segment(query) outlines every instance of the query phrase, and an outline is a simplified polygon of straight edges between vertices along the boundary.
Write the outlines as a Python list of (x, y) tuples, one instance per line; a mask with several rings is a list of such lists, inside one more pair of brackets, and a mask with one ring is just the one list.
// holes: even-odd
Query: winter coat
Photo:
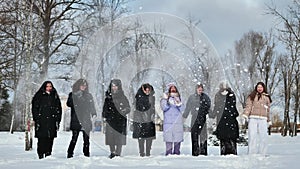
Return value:
[[(106, 133), (105, 131), (106, 136), (106, 140), (105, 140), (107, 145), (110, 145), (111, 142), (114, 142), (114, 138), (111, 134), (116, 132), (124, 136), (128, 135), (127, 134), (127, 115), (130, 111), (130, 107), (129, 102), (127, 98), (122, 90), (121, 90), (114, 94), (109, 91), (106, 92), (106, 97), (104, 103), (103, 109), (102, 116), (109, 127), (106, 127)], [(120, 137), (121, 140), (119, 140), (120, 144), (125, 145), (126, 143), (126, 137)]]
[(135, 101), (136, 109), (133, 116), (133, 138), (155, 138), (155, 125), (153, 121), (154, 121), (155, 111), (155, 98), (153, 88), (152, 91), (149, 95), (147, 95), (143, 92), (142, 87), (138, 90), (138, 91), (135, 97), (136, 103)]
[(74, 93), (69, 93), (69, 96), (67, 102), (67, 106), (72, 108), (71, 109), (71, 116), (70, 129), (73, 130), (82, 130), (86, 131), (87, 135), (92, 129), (92, 123), (91, 118), (92, 116), (96, 116), (96, 112), (92, 95), (88, 92), (79, 90), (80, 91), (78, 91)]
[(55, 89), (53, 88), (52, 92), (50, 94), (46, 93), (47, 92), (43, 90), (39, 90), (34, 96), (32, 100), (32, 111), (33, 119), (35, 123), (35, 137), (38, 138), (53, 138), (57, 137), (57, 132), (59, 128), (59, 124), (61, 120), (62, 110), (60, 99)]
[(178, 105), (174, 104), (175, 100), (175, 97), (171, 97), (171, 96), (168, 98), (162, 98), (160, 102), (161, 109), (162, 109), (164, 114), (163, 127), (163, 133), (164, 141), (167, 142), (182, 142), (183, 140), (183, 125), (182, 112), (184, 109), (184, 107), (182, 103)]
[(193, 126), (195, 124), (197, 124), (203, 127), (206, 121), (206, 115), (209, 114), (210, 111), (211, 101), (208, 95), (204, 93), (201, 93), (201, 95), (199, 95), (196, 93), (191, 95), (190, 95), (186, 104), (186, 106), (185, 110), (183, 114), (183, 118), (187, 118), (190, 112), (192, 116), (191, 122), (191, 126)]
[(246, 107), (243, 114), (244, 115), (250, 118), (254, 118), (265, 119), (268, 121), (270, 121), (270, 100), (266, 93), (262, 93), (260, 99), (258, 99), (258, 93), (255, 97), (253, 101), (252, 101), (249, 96), (246, 101)]
[(234, 93), (230, 90), (229, 90), (225, 97), (219, 92), (216, 95), (217, 100), (215, 102), (214, 112), (216, 112), (218, 121), (217, 126), (216, 132), (217, 138), (225, 140), (232, 139), (237, 139), (239, 136), (239, 129), (238, 122), (236, 119), (239, 115), (239, 114), (236, 107), (236, 98)]

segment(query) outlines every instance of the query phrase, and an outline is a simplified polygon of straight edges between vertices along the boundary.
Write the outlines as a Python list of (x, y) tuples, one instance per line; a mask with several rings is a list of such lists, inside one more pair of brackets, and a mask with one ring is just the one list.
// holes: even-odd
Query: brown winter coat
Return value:
[(258, 101), (258, 95), (256, 95), (253, 101), (252, 101), (249, 96), (246, 101), (246, 107), (243, 114), (244, 115), (250, 118), (260, 118), (265, 119), (268, 121), (270, 121), (270, 100), (266, 93), (262, 93), (261, 97)]

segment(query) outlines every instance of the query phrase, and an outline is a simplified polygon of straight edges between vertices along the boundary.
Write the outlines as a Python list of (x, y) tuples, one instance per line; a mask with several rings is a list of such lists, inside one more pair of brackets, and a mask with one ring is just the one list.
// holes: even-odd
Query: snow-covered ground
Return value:
[(227, 156), (219, 156), (219, 147), (213, 146), (209, 146), (209, 155), (195, 157), (191, 156), (190, 134), (186, 132), (184, 141), (181, 150), (182, 155), (176, 156), (164, 156), (165, 149), (161, 131), (157, 133), (157, 138), (154, 142), (151, 157), (138, 157), (137, 140), (132, 140), (130, 133), (127, 140), (127, 144), (123, 149), (122, 156), (110, 160), (107, 156), (109, 155), (108, 146), (104, 145), (104, 135), (100, 132), (91, 133), (91, 157), (84, 157), (82, 153), (82, 135), (79, 136), (78, 144), (75, 149), (75, 157), (67, 160), (66, 153), (71, 136), (71, 132), (60, 131), (54, 142), (53, 155), (44, 159), (38, 159), (36, 153), (36, 139), (34, 139), (33, 146), (33, 150), (29, 151), (24, 151), (24, 133), (18, 132), (11, 134), (7, 132), (0, 132), (0, 169), (12, 169), (16, 168), (29, 169), (37, 168), (48, 169), (62, 169), (66, 168), (70, 169), (97, 168), (120, 168), (124, 169), (131, 168), (153, 168), (157, 169), (162, 168), (167, 168), (171, 169), (178, 168), (197, 168), (208, 169), (235, 168), (260, 169), (265, 168), (288, 169), (299, 169), (300, 165), (299, 154), (300, 156), (300, 136), (294, 137), (283, 137), (278, 134), (269, 135), (269, 147), (267, 156), (253, 155), (247, 155), (247, 147), (238, 146), (238, 156), (231, 155)]

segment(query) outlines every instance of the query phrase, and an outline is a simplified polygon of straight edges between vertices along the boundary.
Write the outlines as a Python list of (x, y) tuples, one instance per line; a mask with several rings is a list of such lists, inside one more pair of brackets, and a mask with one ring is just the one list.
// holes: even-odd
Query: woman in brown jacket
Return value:
[(243, 116), (248, 120), (249, 118), (248, 129), (248, 154), (260, 154), (265, 155), (267, 150), (267, 132), (268, 124), (270, 121), (270, 105), (272, 101), (270, 96), (267, 92), (266, 85), (262, 82), (258, 82), (256, 86), (255, 87), (254, 91), (251, 92), (246, 101), (246, 107), (244, 111)]

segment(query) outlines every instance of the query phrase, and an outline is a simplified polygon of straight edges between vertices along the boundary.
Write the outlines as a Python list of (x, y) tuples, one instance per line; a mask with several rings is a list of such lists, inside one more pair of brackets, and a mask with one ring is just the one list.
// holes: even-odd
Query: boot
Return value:
[(181, 142), (175, 142), (174, 145), (174, 150), (173, 154), (180, 155), (180, 148)]
[(44, 158), (44, 154), (38, 154), (39, 159), (43, 159)]
[(166, 156), (172, 154), (172, 149), (173, 143), (171, 142), (166, 142), (166, 155), (165, 153)]

